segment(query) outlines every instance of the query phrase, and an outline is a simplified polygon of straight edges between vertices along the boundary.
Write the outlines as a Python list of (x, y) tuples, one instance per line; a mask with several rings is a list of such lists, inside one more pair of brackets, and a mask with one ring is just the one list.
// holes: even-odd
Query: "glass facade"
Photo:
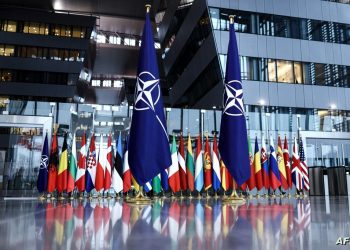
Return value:
[[(316, 63), (306, 62), (302, 62), (274, 59), (252, 57), (240, 56), (241, 76), (242, 80), (263, 81), (287, 83), (304, 84), (329, 86), (340, 87), (350, 87), (350, 66)], [(227, 56), (223, 54), (219, 55), (223, 70), (225, 74)]]
[(85, 53), (82, 51), (67, 49), (54, 48), (38, 47), (24, 46), (4, 44), (0, 44), (0, 56), (20, 57), (23, 58), (47, 59), (51, 60), (70, 61), (78, 61), (83, 62)]
[[(261, 147), (261, 139), (263, 132), (266, 137), (272, 136), (276, 144), (278, 134), (282, 137), (286, 136), (289, 142), (289, 149), (292, 150), (292, 142), (293, 138), (298, 136), (298, 131), (329, 132), (350, 132), (350, 111), (334, 110), (308, 109), (284, 107), (267, 106), (256, 106), (246, 105), (246, 114), (248, 133), (253, 144), (256, 136), (258, 137), (259, 145)], [(97, 135), (103, 134), (107, 142), (107, 135), (111, 130), (116, 135), (121, 131), (124, 138), (130, 127), (132, 111), (132, 107), (125, 105), (120, 106), (85, 104), (37, 102), (33, 101), (19, 101), (11, 100), (8, 105), (3, 103), (0, 107), (0, 112), (6, 111), (11, 115), (30, 115), (51, 116), (54, 122), (71, 131), (81, 131), (85, 129), (94, 130)], [(214, 132), (220, 133), (221, 110), (210, 110), (167, 108), (165, 112), (167, 120), (168, 132), (170, 134), (179, 135), (182, 130), (185, 137), (190, 134), (193, 139), (200, 133), (204, 135), (207, 131), (211, 140)], [(345, 164), (350, 164), (350, 140), (332, 138), (326, 139), (306, 138), (307, 145), (306, 156), (310, 166), (335, 166)], [(321, 153), (316, 150), (322, 150)]]
[(0, 69), (0, 82), (20, 82), (29, 83), (52, 84), (65, 85), (69, 82), (75, 82), (78, 78), (78, 74), (73, 74), (53, 72), (33, 71), (20, 70), (4, 69)]
[(42, 35), (61, 36), (64, 37), (83, 38), (87, 39), (90, 38), (91, 29), (81, 26), (64, 25), (54, 24), (35, 22), (28, 22), (12, 20), (0, 20), (0, 31), (11, 32), (25, 33), (29, 34)]
[(350, 44), (350, 24), (347, 24), (310, 19), (298, 18), (293, 17), (259, 13), (229, 9), (209, 8), (213, 29), (227, 31), (229, 30), (229, 24), (228, 15), (236, 15), (235, 22), (235, 29), (237, 32), (261, 35), (281, 37), (325, 42), (345, 44)]

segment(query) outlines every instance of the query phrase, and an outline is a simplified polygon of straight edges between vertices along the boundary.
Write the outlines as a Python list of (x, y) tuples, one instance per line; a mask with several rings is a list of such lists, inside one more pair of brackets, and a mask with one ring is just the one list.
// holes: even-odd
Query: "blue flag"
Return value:
[(48, 178), (48, 142), (47, 133), (44, 140), (40, 164), (39, 175), (38, 173), (37, 188), (40, 193), (41, 193), (47, 190)]
[(241, 82), (239, 60), (238, 50), (234, 28), (234, 24), (230, 23), (230, 36), (227, 59), (226, 72), (224, 87), (223, 111), (221, 120), (221, 124), (219, 146), (219, 151), (223, 161), (229, 171), (239, 186), (248, 180), (250, 176), (250, 165), (247, 140), (247, 135), (246, 122), (244, 113), (243, 96), (243, 91)]
[(167, 191), (169, 189), (168, 176), (168, 170), (166, 169), (167, 170), (163, 170), (161, 173), (161, 184), (163, 191)]
[(146, 19), (143, 34), (142, 42), (139, 56), (139, 60), (137, 80), (134, 98), (134, 106), (129, 141), (129, 163), (132, 174), (141, 187), (154, 177), (172, 165), (167, 130), (165, 120), (163, 102), (161, 90), (159, 82), (159, 75), (152, 31), (150, 20), (149, 13), (146, 13)]

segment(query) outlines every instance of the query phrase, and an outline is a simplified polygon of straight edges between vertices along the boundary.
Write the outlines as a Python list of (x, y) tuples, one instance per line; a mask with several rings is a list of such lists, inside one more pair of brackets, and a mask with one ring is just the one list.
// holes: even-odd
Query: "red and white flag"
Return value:
[(97, 192), (101, 191), (104, 187), (104, 165), (102, 161), (103, 161), (103, 154), (102, 150), (103, 138), (101, 134), (100, 138), (98, 162), (96, 171), (95, 188)]
[(86, 141), (86, 137), (85, 130), (82, 137), (82, 139), (81, 148), (79, 153), (78, 164), (77, 172), (76, 177), (76, 181), (75, 181), (78, 191), (81, 192), (85, 191), (85, 180), (86, 162), (87, 152)]
[(107, 153), (106, 157), (107, 159), (105, 164), (105, 168), (104, 185), (104, 190), (107, 191), (110, 189), (111, 185), (111, 181), (112, 161), (112, 144), (111, 146), (112, 141), (111, 134), (109, 134), (108, 139), (107, 149)]

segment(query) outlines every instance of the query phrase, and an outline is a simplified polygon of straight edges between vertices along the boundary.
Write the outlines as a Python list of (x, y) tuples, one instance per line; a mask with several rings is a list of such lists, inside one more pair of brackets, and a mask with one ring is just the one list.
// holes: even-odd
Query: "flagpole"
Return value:
[[(230, 203), (243, 204), (245, 203), (245, 199), (241, 197), (238, 196), (235, 185), (236, 185), (236, 183), (234, 179), (232, 177), (233, 183), (233, 189), (231, 195), (227, 197), (223, 197), (222, 200), (222, 202), (226, 203)], [(234, 19), (236, 15), (231, 15), (230, 14), (229, 19), (230, 24), (234, 24)]]
[[(139, 188), (138, 192), (137, 192), (135, 197), (130, 197), (126, 196), (125, 198), (125, 202), (130, 203), (137, 205), (144, 205), (151, 204), (153, 201), (148, 197), (143, 194), (143, 186), (141, 185), (140, 184)], [(145, 6), (146, 10), (146, 13), (150, 13), (151, 6), (150, 4), (146, 4)]]

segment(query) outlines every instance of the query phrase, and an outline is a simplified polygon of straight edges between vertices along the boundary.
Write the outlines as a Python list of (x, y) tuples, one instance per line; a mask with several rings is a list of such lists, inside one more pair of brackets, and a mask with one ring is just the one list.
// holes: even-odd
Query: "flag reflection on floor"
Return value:
[[(73, 201), (69, 203), (58, 203), (38, 204), (35, 216), (35, 225), (37, 249), (59, 248), (70, 249), (132, 249), (141, 246), (145, 249), (151, 248), (172, 249), (196, 248), (205, 249), (222, 249), (233, 245), (237, 248), (271, 249), (273, 248), (290, 249), (296, 246), (300, 248), (307, 248), (307, 240), (310, 236), (310, 202), (306, 200), (277, 198), (273, 199), (253, 199), (240, 206), (222, 204), (220, 200), (211, 199), (207, 200), (186, 199), (180, 200), (163, 199), (155, 201), (152, 205), (140, 206), (133, 206), (121, 201), (108, 200), (94, 201)], [(41, 210), (45, 211), (44, 215), (40, 214)]]

